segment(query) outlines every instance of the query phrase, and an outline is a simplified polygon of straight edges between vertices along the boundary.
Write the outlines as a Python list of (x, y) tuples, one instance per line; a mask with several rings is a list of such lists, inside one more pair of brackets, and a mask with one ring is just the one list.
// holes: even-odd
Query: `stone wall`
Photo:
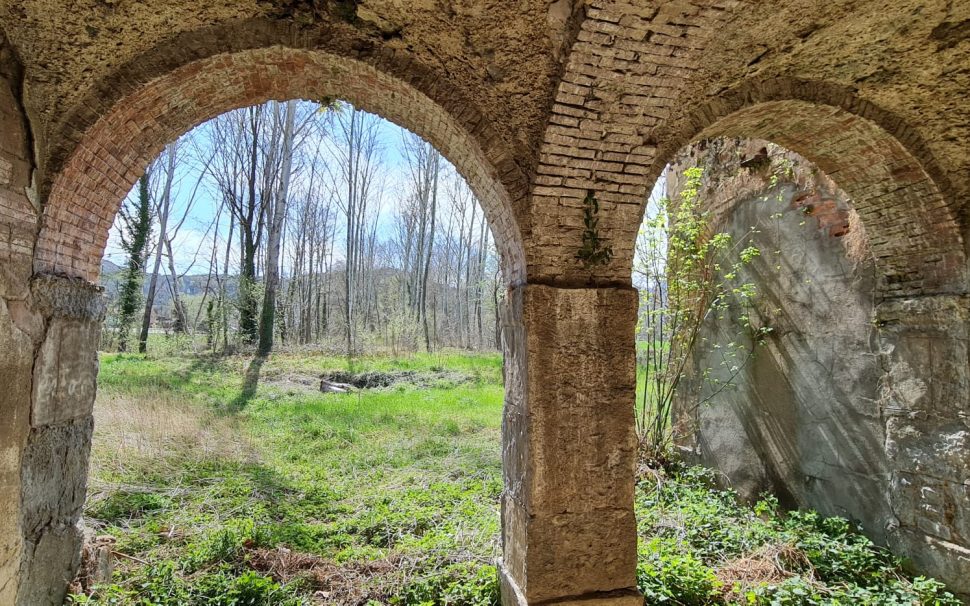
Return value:
[(19, 88), (18, 66), (0, 36), (0, 215), (4, 227), (0, 231), (0, 384), (3, 388), (0, 392), (0, 604), (13, 604), (16, 598), (18, 574), (24, 550), (20, 516), (21, 498), (21, 462), (29, 424), (32, 364), (38, 326), (28, 308), (28, 280), (31, 272), (33, 240), (35, 236), (36, 211), (25, 195), (25, 189), (30, 183), (31, 166), (23, 117), (17, 99)]
[(32, 200), (34, 167), (29, 147), (30, 136), (20, 100), (21, 87), (19, 63), (0, 38), (0, 217), (4, 223), (0, 235), (0, 446), (0, 604), (23, 606), (60, 603), (79, 563), (81, 536), (77, 526), (84, 499), (97, 372), (96, 349), (104, 308), (100, 290), (81, 280), (49, 275), (32, 276), (34, 247), (39, 223), (39, 210)]
[[(765, 345), (756, 347), (733, 386), (699, 407), (713, 387), (695, 378), (708, 367), (723, 380), (730, 374), (713, 348), (695, 355), (688, 394), (678, 402), (678, 424), (685, 431), (680, 444), (704, 463), (722, 471), (727, 482), (748, 499), (765, 491), (776, 494), (787, 507), (808, 507), (856, 521), (874, 541), (893, 546), (919, 570), (940, 576), (958, 592), (969, 593), (970, 539), (965, 511), (968, 507), (970, 444), (967, 421), (966, 301), (961, 297), (884, 298), (879, 288), (880, 266), (850, 199), (825, 175), (798, 155), (761, 140), (713, 139), (686, 148), (668, 172), (668, 187), (674, 196), (680, 187), (678, 175), (689, 166), (705, 167), (701, 196), (719, 228), (739, 239), (748, 238), (763, 254), (745, 269), (742, 279), (757, 285), (756, 323), (772, 328)], [(733, 341), (751, 346), (751, 335), (729, 318), (708, 323), (703, 336), (722, 347)]]

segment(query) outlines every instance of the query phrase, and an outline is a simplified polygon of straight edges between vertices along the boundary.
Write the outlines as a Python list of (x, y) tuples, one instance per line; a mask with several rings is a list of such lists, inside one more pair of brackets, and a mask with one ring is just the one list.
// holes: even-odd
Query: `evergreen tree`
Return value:
[(142, 284), (148, 244), (152, 229), (152, 215), (148, 185), (148, 173), (139, 180), (138, 196), (134, 199), (129, 198), (123, 204), (119, 214), (121, 221), (121, 246), (127, 255), (127, 261), (119, 292), (118, 349), (123, 352), (127, 351), (129, 334), (137, 313), (140, 309), (142, 301)]

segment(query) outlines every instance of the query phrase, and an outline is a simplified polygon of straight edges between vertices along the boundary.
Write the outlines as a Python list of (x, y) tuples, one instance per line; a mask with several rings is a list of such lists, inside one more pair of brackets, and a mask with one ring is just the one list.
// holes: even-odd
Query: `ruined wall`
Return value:
[[(877, 286), (879, 267), (852, 203), (832, 180), (795, 154), (763, 141), (716, 139), (688, 147), (668, 172), (670, 193), (678, 191), (678, 174), (694, 164), (706, 167), (701, 198), (712, 211), (717, 225), (737, 238), (747, 238), (763, 252), (741, 276), (757, 286), (756, 323), (773, 329), (764, 346), (756, 347), (733, 388), (722, 391), (706, 405), (693, 406), (712, 389), (695, 378), (689, 382), (689, 394), (678, 403), (678, 423), (692, 433), (680, 443), (705, 464), (717, 468), (744, 497), (754, 498), (764, 491), (775, 493), (787, 507), (809, 507), (858, 522), (870, 537), (912, 559), (916, 568), (941, 577), (959, 592), (969, 593), (970, 541), (966, 516), (970, 486), (968, 470), (966, 316), (964, 300), (956, 296), (882, 300)], [(736, 321), (725, 319), (708, 323), (703, 336), (723, 347), (732, 341), (750, 344), (751, 338)], [(693, 377), (708, 367), (723, 379), (728, 373), (715, 349), (707, 349), (693, 359)]]

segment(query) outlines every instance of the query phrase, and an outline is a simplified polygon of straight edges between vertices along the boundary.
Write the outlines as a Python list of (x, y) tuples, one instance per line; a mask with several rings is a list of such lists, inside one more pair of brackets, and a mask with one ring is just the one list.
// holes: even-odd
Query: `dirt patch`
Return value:
[(294, 392), (307, 391), (327, 391), (321, 386), (325, 383), (333, 385), (346, 386), (349, 390), (370, 389), (386, 389), (404, 386), (410, 386), (422, 389), (435, 388), (452, 388), (460, 385), (477, 383), (484, 379), (479, 375), (445, 370), (416, 371), (412, 370), (400, 371), (371, 371), (355, 373), (341, 370), (328, 370), (316, 376), (302, 373), (282, 373), (276, 376), (263, 376), (263, 383)]
[(335, 370), (323, 372), (320, 376), (321, 380), (350, 385), (359, 389), (385, 388), (400, 383), (414, 383), (418, 376), (417, 371), (374, 371), (357, 373)]

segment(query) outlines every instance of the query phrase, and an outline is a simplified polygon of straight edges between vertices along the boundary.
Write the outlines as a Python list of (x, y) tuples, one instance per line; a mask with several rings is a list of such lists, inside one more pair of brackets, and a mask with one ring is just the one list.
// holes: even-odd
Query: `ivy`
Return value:
[(581, 260), (585, 269), (589, 270), (595, 267), (608, 264), (613, 259), (613, 251), (611, 246), (604, 246), (603, 242), (598, 233), (598, 222), (599, 204), (592, 190), (588, 190), (583, 202), (584, 208), (584, 229), (582, 237), (582, 245), (576, 255), (577, 259)]

